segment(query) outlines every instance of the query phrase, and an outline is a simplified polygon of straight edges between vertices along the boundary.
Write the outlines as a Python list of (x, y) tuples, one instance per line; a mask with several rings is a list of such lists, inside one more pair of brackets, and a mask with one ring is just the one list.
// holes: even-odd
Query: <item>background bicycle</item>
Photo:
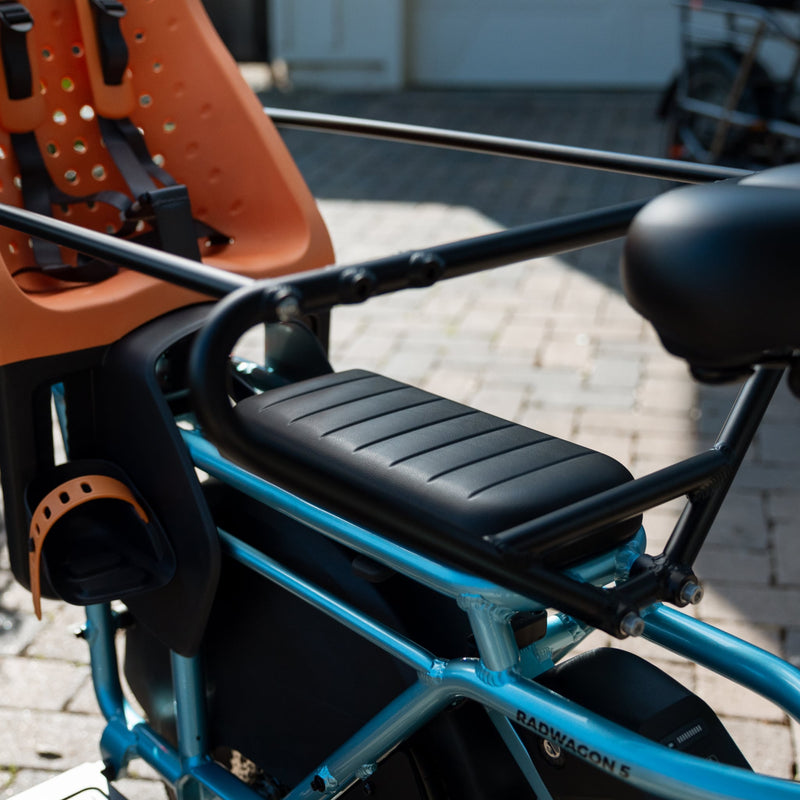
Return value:
[(680, 16), (681, 67), (664, 94), (659, 111), (666, 124), (666, 151), (669, 156), (711, 163), (764, 166), (796, 161), (800, 142), (800, 127), (798, 123), (796, 86), (800, 70), (799, 5), (793, 0), (775, 0), (771, 2), (741, 2), (725, 0), (688, 0), (677, 4)]

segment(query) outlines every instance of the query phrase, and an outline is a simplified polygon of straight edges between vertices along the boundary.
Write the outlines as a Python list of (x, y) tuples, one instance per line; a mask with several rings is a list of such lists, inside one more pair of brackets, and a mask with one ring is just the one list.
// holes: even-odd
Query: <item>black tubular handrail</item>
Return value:
[(642, 200), (504, 230), (499, 232), (351, 265), (337, 265), (274, 279), (257, 280), (14, 206), (0, 204), (0, 225), (33, 236), (39, 237), (85, 254), (219, 299), (239, 289), (258, 285), (265, 295), (290, 295), (302, 304), (302, 311), (323, 310), (337, 304), (360, 302), (376, 294), (429, 285), (442, 278), (452, 278), (524, 260), (563, 253), (623, 236), (634, 216), (647, 202)]
[(214, 297), (222, 297), (231, 292), (254, 283), (253, 279), (172, 254), (14, 206), (0, 204), (0, 225), (31, 236), (41, 238), (90, 256)]
[(512, 138), (399, 123), (269, 107), (265, 107), (264, 111), (278, 127), (308, 130), (467, 151), (477, 153), (545, 162), (555, 164), (686, 183), (704, 183), (748, 176), (752, 171), (723, 166), (688, 162)]

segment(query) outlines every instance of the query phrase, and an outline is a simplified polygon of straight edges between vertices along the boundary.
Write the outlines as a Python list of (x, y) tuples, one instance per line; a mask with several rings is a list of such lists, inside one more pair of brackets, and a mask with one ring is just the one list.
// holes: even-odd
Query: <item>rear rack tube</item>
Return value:
[(637, 176), (689, 183), (702, 183), (732, 178), (742, 178), (752, 173), (748, 170), (569, 146), (490, 135), (450, 130), (414, 125), (268, 107), (263, 109), (277, 126), (445, 148), (505, 157), (510, 157)]

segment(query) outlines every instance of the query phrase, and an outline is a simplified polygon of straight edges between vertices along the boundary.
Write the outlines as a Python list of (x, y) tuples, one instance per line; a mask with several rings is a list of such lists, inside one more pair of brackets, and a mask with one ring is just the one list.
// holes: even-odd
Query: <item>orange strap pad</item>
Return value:
[(99, 499), (118, 499), (130, 504), (145, 524), (149, 522), (148, 516), (127, 485), (116, 479), (102, 475), (87, 475), (64, 482), (48, 493), (40, 502), (33, 513), (30, 526), (29, 557), (30, 581), (34, 607), (37, 618), (41, 620), (41, 554), (45, 539), (55, 523), (71, 510), (91, 501)]

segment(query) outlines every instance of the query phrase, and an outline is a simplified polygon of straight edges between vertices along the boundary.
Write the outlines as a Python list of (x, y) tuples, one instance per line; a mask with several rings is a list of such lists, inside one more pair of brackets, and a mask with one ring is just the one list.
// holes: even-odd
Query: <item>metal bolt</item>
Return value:
[(554, 761), (560, 759), (562, 751), (559, 745), (545, 738), (542, 742), (542, 748), (546, 757)]
[(635, 612), (628, 612), (622, 619), (620, 623), (620, 630), (624, 635), (632, 637), (637, 637), (642, 635), (645, 629), (645, 621)]
[(277, 318), (282, 322), (286, 322), (296, 318), (300, 315), (300, 308), (297, 298), (293, 296), (287, 296), (278, 302), (275, 311)]
[(693, 580), (688, 580), (681, 588), (679, 596), (680, 601), (686, 604), (693, 605), (700, 603), (704, 595), (704, 590), (701, 584)]

